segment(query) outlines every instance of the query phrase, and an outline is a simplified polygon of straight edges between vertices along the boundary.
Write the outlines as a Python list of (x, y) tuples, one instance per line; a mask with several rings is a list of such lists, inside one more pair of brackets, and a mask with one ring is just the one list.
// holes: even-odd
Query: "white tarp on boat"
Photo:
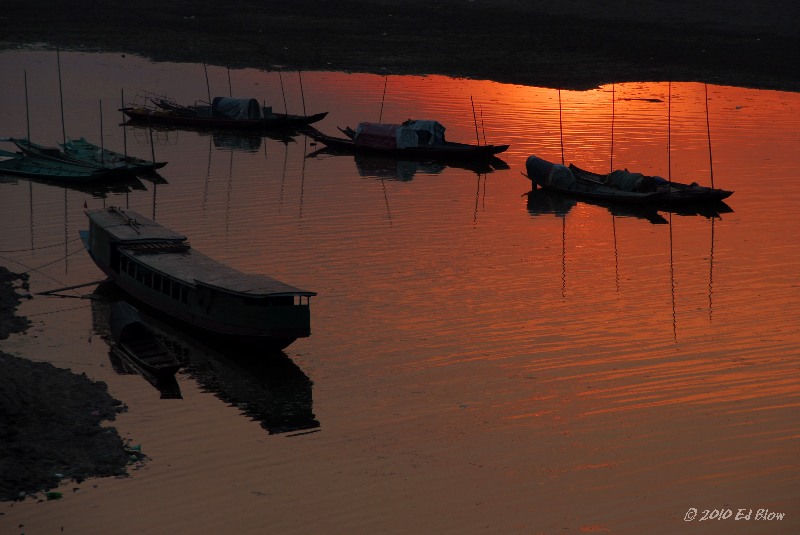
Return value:
[(214, 97), (212, 104), (212, 116), (233, 119), (259, 119), (262, 117), (261, 112), (261, 108), (257, 100), (253, 98), (242, 98)]
[(400, 124), (383, 124), (362, 122), (357, 126), (354, 142), (358, 146), (387, 149), (399, 149), (438, 144), (443, 144), (445, 127), (436, 121), (424, 120), (410, 120)]

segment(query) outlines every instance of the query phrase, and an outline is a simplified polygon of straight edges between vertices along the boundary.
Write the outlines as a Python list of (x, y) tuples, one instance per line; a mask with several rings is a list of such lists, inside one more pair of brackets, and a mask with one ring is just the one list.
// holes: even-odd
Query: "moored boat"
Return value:
[(85, 247), (94, 261), (113, 281), (130, 295), (160, 312), (211, 334), (234, 337), (239, 341), (250, 341), (270, 349), (283, 349), (298, 338), (310, 336), (310, 297), (317, 293), (300, 289), (264, 275), (242, 273), (193, 249), (185, 237), (135, 212), (113, 207), (86, 211), (90, 229), (81, 232)]
[(273, 112), (272, 107), (259, 105), (255, 98), (241, 98), (215, 97), (210, 105), (181, 105), (166, 99), (155, 99), (151, 97), (148, 103), (121, 108), (121, 110), (134, 123), (208, 129), (258, 130), (279, 129), (294, 129), (308, 126), (325, 118), (328, 111), (310, 115), (297, 115)]
[(174, 376), (181, 366), (179, 361), (144, 323), (137, 309), (125, 301), (116, 301), (110, 306), (109, 325), (112, 338), (112, 350), (130, 362), (139, 371), (158, 381)]
[(569, 196), (608, 202), (642, 204), (655, 202), (664, 197), (664, 192), (650, 191), (623, 190), (598, 181), (578, 180), (571, 170), (566, 166), (552, 163), (531, 155), (526, 161), (527, 176), (533, 184), (547, 190), (558, 192)]
[(167, 162), (160, 162), (150, 161), (109, 150), (91, 143), (83, 138), (76, 140), (69, 140), (57, 147), (47, 147), (23, 138), (7, 138), (6, 140), (15, 144), (21, 152), (29, 156), (59, 162), (63, 162), (99, 170), (110, 175), (132, 175), (152, 172), (165, 166)]
[(454, 142), (445, 139), (445, 127), (436, 121), (428, 120), (410, 120), (400, 124), (360, 123), (356, 129), (348, 128), (339, 128), (346, 137), (329, 136), (313, 128), (306, 129), (306, 133), (313, 139), (331, 148), (358, 153), (382, 154), (400, 158), (429, 161), (448, 161), (471, 160), (475, 161), (490, 159), (507, 150), (510, 145), (500, 145), (486, 144), (482, 145)]
[(567, 166), (552, 163), (532, 155), (526, 161), (527, 176), (534, 184), (547, 189), (578, 197), (619, 202), (656, 203), (668, 208), (672, 206), (719, 203), (731, 195), (732, 191), (702, 186), (696, 183), (686, 184), (667, 180), (661, 177), (629, 172), (628, 170), (617, 170), (607, 174), (592, 173), (571, 164)]
[(602, 174), (591, 172), (570, 164), (569, 168), (579, 181), (600, 182), (622, 188), (626, 184), (640, 179), (650, 183), (652, 188), (665, 193), (662, 201), (674, 203), (700, 203), (721, 201), (731, 196), (733, 191), (699, 185), (696, 181), (689, 184), (671, 181), (659, 176), (651, 176), (630, 172), (626, 169), (622, 170), (616, 170), (607, 174)]
[(6, 174), (41, 180), (65, 182), (93, 182), (108, 176), (104, 171), (64, 162), (59, 162), (28, 156), (24, 154), (0, 150), (0, 174)]

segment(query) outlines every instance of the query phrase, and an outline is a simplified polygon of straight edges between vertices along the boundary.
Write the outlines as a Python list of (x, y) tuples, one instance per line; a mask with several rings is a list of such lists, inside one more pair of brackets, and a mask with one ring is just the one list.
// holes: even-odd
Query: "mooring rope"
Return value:
[[(0, 253), (16, 253), (21, 252), (36, 251), (64, 245), (64, 241), (63, 242), (50, 245), (31, 248), (20, 249), (12, 250), (0, 250)], [(81, 239), (80, 237), (68, 241), (67, 243), (71, 243)]]

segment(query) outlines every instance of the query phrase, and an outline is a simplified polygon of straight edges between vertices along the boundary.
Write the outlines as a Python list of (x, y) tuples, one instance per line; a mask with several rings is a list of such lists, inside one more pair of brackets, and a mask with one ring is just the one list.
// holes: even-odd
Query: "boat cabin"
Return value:
[(247, 336), (262, 336), (292, 339), (310, 334), (309, 298), (317, 293), (300, 289), (264, 275), (243, 273), (192, 249), (185, 237), (136, 213), (113, 208), (87, 211), (90, 223), (86, 245), (96, 263), (125, 290), (154, 307), (195, 325), (220, 333)]

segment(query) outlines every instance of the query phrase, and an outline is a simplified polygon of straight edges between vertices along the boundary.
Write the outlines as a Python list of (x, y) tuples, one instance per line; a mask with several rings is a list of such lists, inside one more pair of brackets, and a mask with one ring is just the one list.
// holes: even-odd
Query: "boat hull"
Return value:
[[(90, 230), (80, 233), (89, 255), (106, 276), (130, 297), (155, 315), (174, 320), (212, 336), (233, 339), (237, 342), (269, 349), (283, 349), (298, 338), (310, 336), (310, 313), (309, 298), (316, 293), (301, 290), (262, 275), (248, 275), (223, 265), (193, 250), (184, 242), (185, 238), (134, 213), (126, 213), (113, 209), (87, 211), (90, 218)], [(128, 232), (148, 235), (144, 242), (119, 237)], [(117, 213), (128, 220), (118, 217), (120, 224), (110, 223)], [(127, 225), (133, 225), (133, 229), (126, 231)]]
[(474, 161), (489, 160), (508, 149), (510, 145), (473, 145), (458, 143), (447, 143), (439, 145), (422, 146), (403, 148), (390, 148), (370, 147), (356, 144), (352, 139), (340, 138), (326, 135), (310, 127), (305, 133), (315, 140), (330, 148), (360, 154), (384, 155), (400, 159), (423, 161)]
[(134, 123), (196, 128), (201, 129), (259, 130), (300, 128), (318, 122), (326, 116), (327, 112), (306, 116), (301, 116), (286, 114), (277, 114), (257, 119), (229, 119), (218, 117), (195, 116), (176, 113), (171, 111), (155, 110), (144, 108), (123, 108), (122, 110)]

